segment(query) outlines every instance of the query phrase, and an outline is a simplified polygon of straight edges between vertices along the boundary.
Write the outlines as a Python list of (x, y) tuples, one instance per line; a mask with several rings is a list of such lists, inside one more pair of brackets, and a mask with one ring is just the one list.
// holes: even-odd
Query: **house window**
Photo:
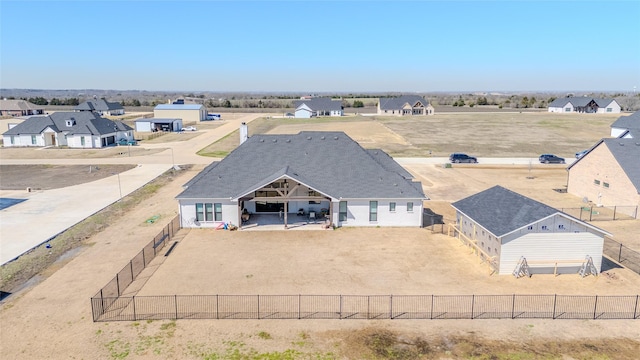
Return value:
[(13, 144), (14, 146), (15, 142), (14, 136), (10, 136), (10, 142), (12, 146)]
[(213, 221), (213, 204), (211, 203), (205, 203), (205, 221)]
[(215, 221), (222, 221), (222, 207), (221, 203), (216, 203), (214, 204), (215, 216)]
[(600, 180), (594, 179), (594, 185), (600, 185)]
[(407, 212), (413, 212), (413, 202), (408, 202), (407, 205)]
[(377, 221), (377, 212), (378, 202), (376, 201), (370, 201), (370, 202), (369, 221), (373, 222)]
[(546, 225), (544, 225), (540, 228), (542, 228), (542, 230), (548, 230), (548, 226)]
[(196, 220), (199, 221), (204, 221), (204, 204), (202, 203), (196, 203), (195, 208), (196, 206)]
[(603, 187), (605, 188), (609, 188), (609, 183), (605, 182), (603, 182)]
[(345, 201), (341, 201), (339, 204), (339, 221), (347, 221), (347, 202)]
[(564, 230), (565, 228), (566, 227), (562, 224), (558, 225), (558, 227), (559, 230)]
[(394, 202), (390, 202), (389, 207), (389, 211), (391, 212), (395, 212), (396, 210), (396, 203)]
[(85, 137), (83, 136), (80, 137), (81, 142), (81, 146), (85, 146)]
[(612, 108), (606, 108), (606, 112), (609, 113), (613, 112), (612, 111)]
[(529, 230), (533, 230), (533, 226), (528, 226), (527, 229)]
[(568, 108), (565, 108), (565, 112), (571, 112), (571, 108), (570, 107), (566, 107)]
[(31, 135), (31, 142), (33, 145), (37, 144), (36, 137), (36, 135)]

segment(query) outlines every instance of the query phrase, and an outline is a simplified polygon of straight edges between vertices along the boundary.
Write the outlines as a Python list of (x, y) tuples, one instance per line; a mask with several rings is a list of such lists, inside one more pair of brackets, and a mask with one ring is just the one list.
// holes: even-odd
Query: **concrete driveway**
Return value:
[(0, 191), (0, 197), (27, 200), (0, 210), (0, 265), (10, 262), (31, 249), (39, 245), (146, 184), (177, 164), (208, 164), (216, 159), (196, 155), (197, 151), (238, 129), (242, 122), (248, 123), (265, 114), (249, 114), (233, 120), (225, 120), (224, 124), (214, 129), (200, 131), (200, 135), (188, 141), (142, 145), (146, 148), (169, 148), (165, 151), (147, 156), (139, 156), (118, 158), (88, 159), (1, 159), (2, 165), (39, 164), (74, 165), (83, 164), (137, 164), (137, 168), (93, 182), (58, 189), (34, 192), (18, 191)]

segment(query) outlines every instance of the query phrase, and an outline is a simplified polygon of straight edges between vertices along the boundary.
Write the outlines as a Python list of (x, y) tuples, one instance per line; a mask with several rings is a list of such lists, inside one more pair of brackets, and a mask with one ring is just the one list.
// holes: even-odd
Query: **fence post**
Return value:
[(596, 319), (597, 305), (598, 297), (599, 296), (595, 295), (594, 311), (594, 315), (593, 319), (595, 320)]
[(433, 319), (433, 315), (434, 303), (434, 296), (432, 293), (431, 298), (431, 306), (430, 319)]
[(298, 319), (301, 319), (301, 296), (299, 293), (298, 300)]
[(219, 319), (219, 303), (218, 296), (216, 293), (216, 319)]
[(583, 209), (581, 205), (580, 210), (580, 214), (579, 218), (582, 222), (582, 215)]
[(342, 319), (342, 295), (339, 295), (339, 319)]
[(260, 318), (260, 297), (258, 293), (257, 298), (257, 314), (259, 320)]
[(515, 305), (515, 294), (513, 294), (512, 303), (512, 314), (511, 318), (514, 319)]
[(557, 318), (555, 317), (556, 313), (556, 306), (557, 294), (554, 294), (554, 299), (553, 310), (552, 319), (553, 319)]
[(616, 219), (615, 215), (616, 217), (616, 212), (617, 206), (614, 206), (613, 219), (613, 220), (617, 220)]
[(174, 299), (175, 313), (175, 318), (177, 321), (178, 317), (178, 312), (177, 299), (177, 295), (178, 294), (174, 295)]
[(370, 297), (368, 294), (367, 299), (367, 319), (370, 319)]
[(393, 319), (393, 295), (390, 295), (390, 319)]
[(103, 289), (100, 290), (101, 304), (101, 315), (104, 315), (106, 312), (104, 303), (103, 290)]
[(636, 299), (634, 310), (634, 314), (633, 318), (636, 319), (637, 317), (638, 301), (640, 297), (640, 295), (638, 295), (637, 294)]
[(475, 296), (476, 295), (472, 294), (472, 302), (471, 315), (471, 319), (474, 319), (474, 310), (475, 300)]
[(131, 277), (132, 281), (131, 279), (132, 283), (134, 280), (133, 270), (132, 263), (132, 259), (130, 262)]
[(621, 256), (622, 248), (622, 244), (618, 244), (620, 245), (619, 248), (619, 253), (618, 262), (621, 263)]
[(133, 315), (134, 319), (132, 320), (136, 321), (137, 319), (136, 313), (135, 300), (135, 294), (132, 298), (133, 311)]
[(145, 250), (144, 246), (142, 250), (143, 264), (143, 269), (146, 268)]
[(117, 291), (118, 296), (122, 295), (120, 293), (119, 277), (119, 274), (120, 273), (116, 274)]
[(590, 208), (589, 221), (592, 221), (593, 207), (592, 205)]

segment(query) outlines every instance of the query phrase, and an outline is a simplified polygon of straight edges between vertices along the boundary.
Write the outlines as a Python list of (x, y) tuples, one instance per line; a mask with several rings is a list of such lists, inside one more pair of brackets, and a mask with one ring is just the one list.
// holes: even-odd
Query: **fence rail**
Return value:
[(599, 221), (622, 220), (636, 219), (640, 216), (638, 206), (595, 206), (592, 205), (575, 208), (562, 208), (559, 210), (583, 221)]
[(96, 293), (93, 298), (102, 298), (103, 309), (109, 307), (115, 303), (125, 290), (149, 264), (164, 247), (166, 244), (180, 228), (179, 216), (175, 216), (157, 235), (125, 266), (117, 273), (115, 277)]
[(629, 248), (605, 236), (604, 241), (603, 252), (606, 256), (633, 271), (640, 274), (640, 253)]
[(94, 321), (125, 321), (179, 319), (515, 319), (530, 318), (553, 319), (640, 319), (640, 295), (618, 296), (541, 295), (514, 295), (188, 295), (142, 296), (109, 298), (95, 297), (91, 299)]

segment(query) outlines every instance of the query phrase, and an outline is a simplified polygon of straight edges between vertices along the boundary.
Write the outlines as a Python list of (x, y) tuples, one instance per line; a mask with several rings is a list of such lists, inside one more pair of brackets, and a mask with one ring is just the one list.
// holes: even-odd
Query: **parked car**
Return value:
[(588, 151), (589, 150), (582, 150), (584, 151), (577, 152), (575, 155), (576, 159), (579, 159), (585, 155)]
[(192, 126), (188, 126), (181, 129), (183, 131), (195, 131), (197, 130), (196, 127)]
[(449, 157), (449, 161), (452, 163), (476, 163), (478, 162), (476, 157), (473, 157), (463, 153), (451, 153)]
[(552, 154), (542, 154), (539, 158), (540, 163), (544, 163), (547, 164), (552, 163), (563, 164), (565, 163), (565, 159)]

